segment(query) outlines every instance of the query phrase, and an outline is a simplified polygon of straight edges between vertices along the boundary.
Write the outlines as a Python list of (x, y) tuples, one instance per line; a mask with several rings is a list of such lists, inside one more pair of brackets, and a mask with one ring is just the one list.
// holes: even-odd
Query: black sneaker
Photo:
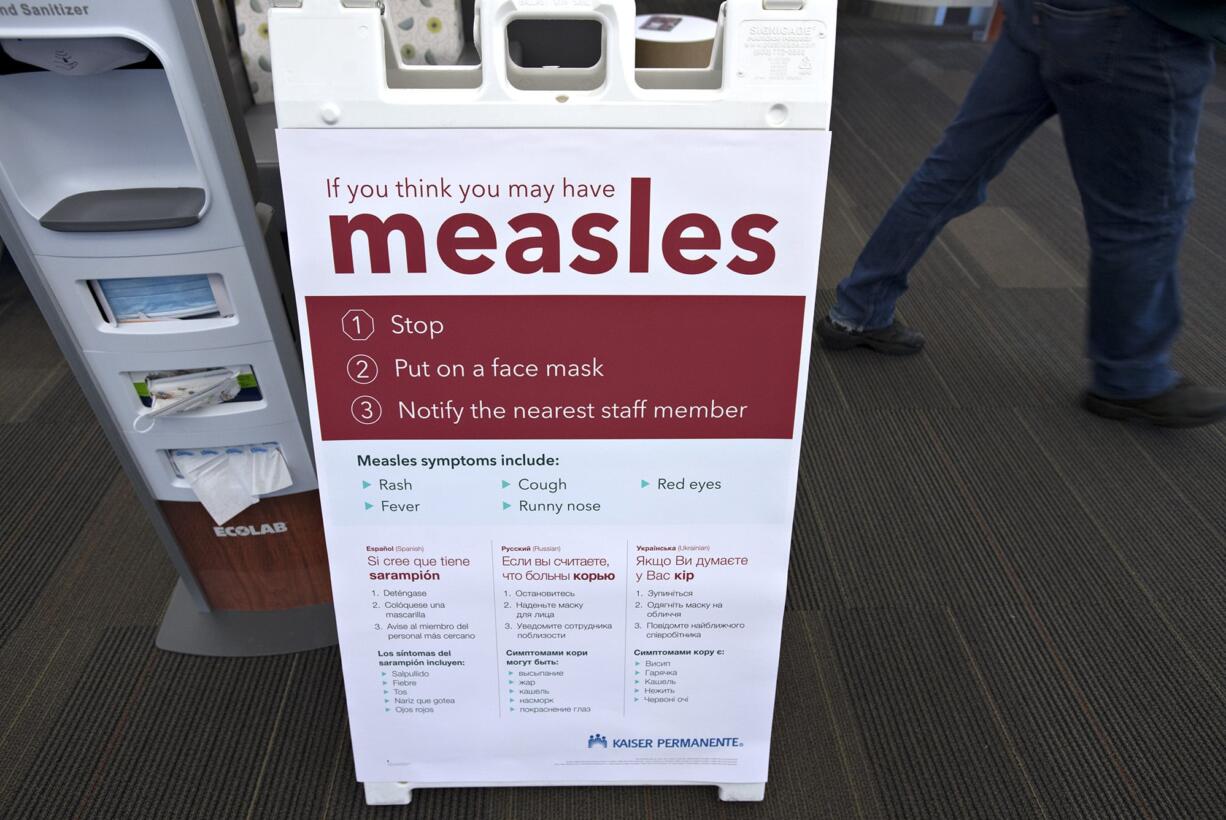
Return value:
[(818, 321), (816, 329), (823, 347), (829, 350), (847, 350), (859, 347), (866, 347), (874, 351), (888, 355), (900, 356), (915, 354), (923, 349), (925, 342), (924, 336), (918, 331), (910, 328), (897, 320), (887, 327), (878, 329), (858, 331), (846, 329), (836, 324), (827, 316)]
[(1110, 419), (1142, 422), (1157, 426), (1173, 428), (1189, 428), (1210, 424), (1226, 418), (1226, 390), (1198, 385), (1186, 378), (1169, 390), (1151, 398), (1135, 400), (1108, 399), (1088, 391), (1083, 400), (1083, 407), (1092, 413)]

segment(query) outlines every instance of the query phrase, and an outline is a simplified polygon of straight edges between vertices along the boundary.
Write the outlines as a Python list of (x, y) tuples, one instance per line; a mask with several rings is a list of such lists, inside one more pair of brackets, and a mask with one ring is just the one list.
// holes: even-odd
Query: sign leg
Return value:
[(387, 782), (364, 782), (366, 801), (368, 805), (408, 805), (411, 801), (412, 787), (410, 783), (402, 781), (391, 781)]
[(729, 783), (717, 785), (720, 800), (727, 802), (760, 802), (764, 800), (766, 783)]

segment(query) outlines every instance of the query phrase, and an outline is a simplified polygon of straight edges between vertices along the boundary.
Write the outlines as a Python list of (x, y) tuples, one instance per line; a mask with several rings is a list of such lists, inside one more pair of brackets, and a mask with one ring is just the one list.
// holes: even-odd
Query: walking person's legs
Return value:
[(1170, 364), (1170, 352), (1181, 321), (1178, 258), (1192, 199), (1196, 141), (1203, 96), (1213, 74), (1212, 46), (1205, 41), (1178, 30), (1122, 0), (1052, 0), (1037, 7), (1043, 77), (1060, 116), (1071, 165), (1081, 195), (1091, 250), (1088, 335), (1093, 382), (1086, 401), (1088, 409), (1117, 418), (1137, 418), (1180, 427), (1226, 417), (1226, 394), (1182, 381)]
[[(1001, 172), (1015, 151), (1055, 110), (1040, 75), (1032, 22), (1012, 19), (973, 83), (957, 115), (940, 142), (895, 199), (865, 247), (849, 276), (838, 285), (836, 304), (817, 328), (825, 345), (836, 349), (866, 345), (887, 353), (913, 353), (922, 346), (922, 336), (894, 323), (894, 304), (905, 291), (909, 272), (949, 220), (972, 210), (985, 200), (988, 182)], [(1010, 2), (1011, 17), (1023, 16), (1018, 2)]]

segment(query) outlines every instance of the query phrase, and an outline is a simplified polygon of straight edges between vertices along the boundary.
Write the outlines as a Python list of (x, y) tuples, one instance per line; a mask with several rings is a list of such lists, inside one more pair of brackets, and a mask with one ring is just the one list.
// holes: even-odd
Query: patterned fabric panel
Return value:
[[(385, 0), (384, 18), (401, 64), (424, 64), (439, 65), (454, 64), (460, 56), (464, 43), (459, 0)], [(257, 104), (273, 102), (271, 59), (268, 36), (268, 14), (269, 0), (235, 0), (238, 32), (243, 62), (254, 100)]]
[(253, 101), (248, 93), (246, 73), (243, 64), (242, 53), (236, 34), (233, 19), (231, 0), (211, 0), (220, 33), (226, 60), (225, 68), (229, 71), (238, 92), (242, 97), (242, 108), (248, 107)]

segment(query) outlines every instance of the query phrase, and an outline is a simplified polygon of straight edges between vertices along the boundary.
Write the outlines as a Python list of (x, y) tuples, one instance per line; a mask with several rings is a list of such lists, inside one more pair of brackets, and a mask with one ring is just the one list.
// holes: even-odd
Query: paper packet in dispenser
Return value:
[(285, 459), (278, 445), (274, 443), (174, 451), (172, 457), (176, 468), (192, 488), (197, 497), (218, 525), (223, 524), (248, 507), (258, 502), (258, 496), (272, 493), (290, 486), (292, 481)]
[(155, 377), (151, 376), (146, 381), (147, 391), (152, 400), (151, 409), (138, 415), (133, 423), (134, 430), (140, 434), (150, 431), (160, 416), (182, 413), (223, 403), (236, 397), (241, 391), (237, 370), (226, 368), (208, 370), (188, 371)]

